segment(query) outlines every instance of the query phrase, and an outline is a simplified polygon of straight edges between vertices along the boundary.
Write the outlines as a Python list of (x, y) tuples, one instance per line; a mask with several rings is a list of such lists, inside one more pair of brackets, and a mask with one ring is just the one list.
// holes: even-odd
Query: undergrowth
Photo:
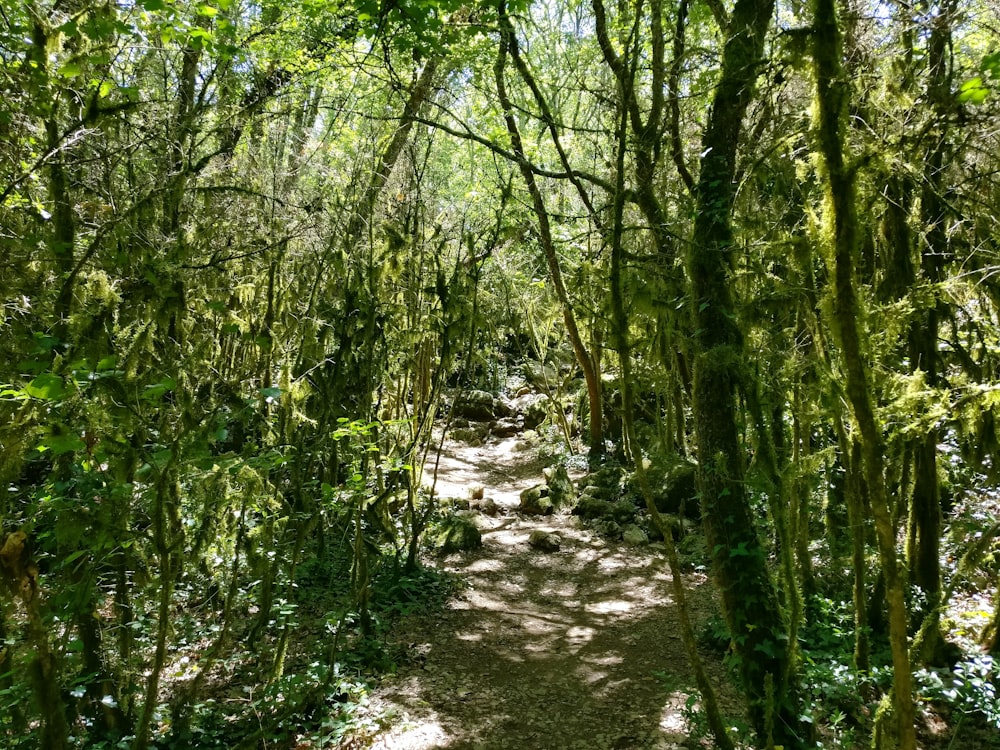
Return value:
[[(264, 639), (241, 650), (217, 667), (218, 677), (191, 708), (184, 727), (172, 726), (169, 701), (160, 707), (155, 747), (161, 750), (208, 750), (305, 749), (338, 747), (347, 738), (372, 736), (384, 720), (369, 706), (369, 694), (379, 675), (395, 672), (407, 655), (389, 645), (386, 636), (392, 625), (402, 617), (432, 611), (442, 607), (458, 585), (454, 577), (429, 567), (405, 573), (389, 555), (380, 560), (372, 585), (372, 620), (376, 628), (372, 637), (361, 637), (357, 612), (353, 611), (344, 585), (329, 585), (327, 566), (335, 561), (311, 561), (295, 594), (300, 606), (287, 609), (294, 637), (283, 672), (269, 681), (260, 677), (260, 664), (268, 659), (275, 639)], [(128, 747), (131, 738), (106, 747)]]

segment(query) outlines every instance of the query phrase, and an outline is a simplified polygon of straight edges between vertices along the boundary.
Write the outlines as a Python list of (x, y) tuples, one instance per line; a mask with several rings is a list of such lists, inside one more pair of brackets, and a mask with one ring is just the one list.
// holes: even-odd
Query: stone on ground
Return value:
[(624, 543), (630, 546), (642, 546), (648, 543), (649, 539), (645, 531), (636, 524), (629, 524), (622, 530), (622, 539)]
[(586, 520), (610, 517), (613, 511), (613, 504), (606, 500), (594, 497), (588, 494), (584, 494), (580, 498), (573, 510), (573, 514), (577, 515)]
[(519, 510), (523, 513), (529, 515), (549, 515), (553, 513), (554, 509), (554, 505), (552, 501), (548, 496), (548, 488), (544, 485), (536, 485), (520, 492), (520, 499)]
[[(696, 478), (696, 464), (686, 459), (676, 456), (656, 456), (645, 468), (647, 479), (652, 491), (654, 504), (661, 513), (682, 514), (689, 518), (697, 519), (700, 513), (697, 499)], [(642, 498), (637, 477), (633, 473), (626, 482), (626, 491), (640, 503)]]
[(474, 550), (482, 547), (482, 534), (472, 518), (464, 513), (457, 513), (442, 520), (439, 531), (435, 539), (437, 547), (442, 554)]
[(489, 392), (474, 390), (463, 392), (455, 404), (454, 413), (458, 416), (471, 420), (481, 422), (488, 422), (493, 420), (498, 416), (497, 411), (496, 400)]
[(572, 482), (564, 465), (560, 464), (554, 467), (545, 470), (544, 474), (547, 481), (548, 495), (556, 508), (565, 507), (573, 503), (576, 494)]
[(561, 543), (560, 537), (556, 534), (539, 529), (535, 529), (530, 532), (528, 543), (530, 546), (543, 552), (554, 552), (559, 551)]

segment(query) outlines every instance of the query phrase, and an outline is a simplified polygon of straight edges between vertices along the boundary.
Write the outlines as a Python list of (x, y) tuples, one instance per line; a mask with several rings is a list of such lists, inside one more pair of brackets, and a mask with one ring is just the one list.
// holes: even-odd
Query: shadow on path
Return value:
[[(693, 685), (672, 603), (669, 572), (664, 559), (652, 550), (627, 548), (600, 540), (566, 515), (531, 520), (509, 515), (502, 519), (483, 519), (495, 527), (484, 531), (484, 549), (476, 553), (448, 557), (445, 566), (468, 582), (468, 588), (441, 614), (409, 620), (395, 636), (417, 657), (381, 687), (376, 706), (393, 714), (393, 727), (372, 746), (381, 750), (453, 749), (596, 750), (692, 747), (683, 710)], [(715, 611), (712, 596), (702, 577), (692, 576), (688, 583), (696, 619), (703, 621)], [(528, 533), (538, 527), (560, 534), (563, 542), (560, 552), (546, 555), (527, 546)], [(705, 657), (718, 685), (727, 678), (716, 657)]]

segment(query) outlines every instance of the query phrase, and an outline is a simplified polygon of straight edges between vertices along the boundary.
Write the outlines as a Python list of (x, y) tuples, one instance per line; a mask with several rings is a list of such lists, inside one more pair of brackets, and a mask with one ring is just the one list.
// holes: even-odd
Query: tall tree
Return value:
[(793, 644), (788, 643), (786, 620), (767, 563), (767, 554), (759, 536), (744, 477), (745, 459), (741, 449), (737, 415), (739, 389), (754, 388), (743, 353), (743, 335), (737, 322), (729, 278), (736, 248), (731, 218), (734, 201), (737, 156), (744, 116), (751, 101), (763, 57), (765, 36), (775, 6), (771, 0), (738, 0), (726, 30), (720, 73), (702, 140), (702, 156), (696, 188), (697, 207), (687, 257), (695, 343), (693, 408), (698, 460), (698, 479), (703, 521), (726, 617), (738, 656), (743, 685), (749, 699), (750, 715), (760, 746), (806, 747), (810, 733), (803, 721), (796, 680)]
[(517, 40), (507, 12), (506, 2), (497, 4), (501, 42), (494, 70), (495, 81), (503, 117), (511, 142), (515, 160), (529, 194), (538, 225), (540, 240), (554, 289), (560, 304), (566, 329), (578, 363), (583, 371), (587, 389), (589, 409), (589, 441), (591, 462), (597, 462), (605, 451), (603, 431), (603, 398), (599, 362), (584, 342), (563, 277), (544, 196), (526, 154), (505, 79), (505, 69), (508, 56), (517, 56)]
[[(940, 388), (944, 378), (939, 351), (939, 330), (941, 321), (947, 314), (940, 287), (950, 253), (946, 225), (948, 207), (945, 197), (951, 126), (955, 104), (952, 88), (951, 29), (957, 6), (953, 0), (947, 0), (940, 4), (932, 18), (926, 53), (928, 71), (927, 96), (931, 109), (920, 194), (920, 270), (923, 282), (928, 288), (927, 298), (910, 331), (910, 364), (914, 371), (922, 373), (927, 387), (933, 389)], [(938, 425), (929, 425), (914, 446), (913, 491), (911, 499), (912, 548), (908, 550), (911, 578), (926, 596), (926, 611), (936, 618), (941, 596), (940, 543), (942, 524), (941, 493), (938, 472), (938, 447), (942, 433)], [(939, 660), (942, 643), (939, 626), (929, 630), (919, 658), (925, 661)]]
[(844, 131), (851, 91), (843, 71), (841, 31), (834, 0), (815, 0), (812, 34), (816, 85), (817, 116), (816, 131), (825, 182), (827, 234), (825, 240), (831, 244), (828, 260), (833, 287), (833, 326), (839, 341), (846, 381), (846, 394), (858, 427), (863, 471), (875, 524), (889, 610), (889, 625), (894, 677), (893, 690), (894, 721), (900, 750), (914, 750), (916, 746), (915, 718), (907, 632), (908, 618), (905, 596), (905, 575), (899, 564), (896, 548), (896, 526), (886, 486), (883, 437), (875, 415), (870, 374), (863, 339), (863, 314), (856, 287), (855, 272), (860, 246), (860, 223), (856, 205), (855, 168), (848, 162)]

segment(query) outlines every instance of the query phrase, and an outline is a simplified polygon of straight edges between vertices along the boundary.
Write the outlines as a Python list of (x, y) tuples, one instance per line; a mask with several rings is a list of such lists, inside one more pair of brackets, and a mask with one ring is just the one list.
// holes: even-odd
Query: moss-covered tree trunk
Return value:
[(27, 673), (31, 683), (32, 694), (41, 722), (39, 735), (42, 747), (53, 750), (63, 750), (70, 747), (70, 729), (67, 719), (68, 714), (62, 691), (61, 666), (57, 651), (53, 648), (43, 594), (39, 579), (39, 566), (31, 554), (26, 534), (19, 530), (0, 537), (0, 592), (12, 602), (17, 598), (23, 605), (23, 611), (17, 616), (25, 622), (24, 637), (33, 654), (29, 661)]
[[(678, 611), (681, 635), (704, 706), (710, 730), (720, 750), (733, 750), (734, 746), (729, 735), (716, 698), (714, 687), (705, 670), (699, 655), (685, 590), (680, 561), (671, 531), (656, 507), (648, 476), (645, 469), (641, 447), (637, 441), (634, 426), (634, 395), (629, 315), (625, 303), (625, 291), (623, 282), (624, 248), (625, 164), (628, 136), (627, 114), (624, 109), (618, 113), (618, 126), (616, 134), (616, 178), (613, 211), (613, 221), (607, 240), (611, 250), (609, 275), (611, 310), (610, 332), (613, 345), (618, 352), (621, 370), (622, 414), (622, 439), (628, 456), (633, 459), (643, 498), (654, 523), (662, 535), (671, 572), (673, 592)], [(634, 78), (631, 76), (621, 82), (622, 101), (629, 101)]]
[(833, 327), (838, 335), (846, 378), (846, 391), (860, 435), (862, 472), (868, 489), (886, 588), (894, 679), (893, 701), (897, 747), (901, 750), (914, 750), (916, 742), (907, 631), (908, 619), (905, 598), (905, 579), (897, 558), (895, 525), (890, 507), (884, 472), (885, 445), (874, 411), (869, 372), (862, 344), (861, 308), (854, 284), (854, 263), (860, 245), (853, 169), (846, 163), (844, 137), (849, 89), (841, 61), (841, 36), (834, 0), (815, 0), (813, 38), (817, 107), (817, 136), (822, 157), (826, 196), (826, 217), (831, 251), (827, 257), (833, 284)]
[(500, 22), (501, 40), (500, 49), (494, 69), (494, 74), (500, 103), (519, 169), (530, 197), (539, 228), (539, 235), (553, 287), (560, 304), (566, 329), (578, 363), (583, 372), (588, 394), (590, 461), (594, 461), (604, 453), (603, 416), (603, 396), (598, 363), (584, 343), (563, 278), (544, 197), (526, 155), (521, 136), (514, 114), (513, 105), (507, 90), (504, 71), (508, 54), (512, 54), (517, 41), (507, 13), (506, 3), (502, 2), (497, 5)]
[(774, 8), (773, 0), (737, 0), (728, 26), (720, 78), (703, 138), (701, 168), (696, 190), (697, 212), (687, 258), (695, 334), (693, 408), (699, 464), (698, 479), (705, 530), (712, 554), (714, 574), (722, 593), (724, 611), (739, 660), (743, 685), (748, 695), (750, 714), (760, 747), (779, 745), (789, 748), (805, 746), (808, 732), (801, 721), (785, 621), (747, 496), (737, 420), (737, 391), (750, 377), (743, 359), (743, 336), (736, 321), (729, 279), (734, 240), (730, 217), (735, 197), (736, 153), (743, 119), (751, 98), (763, 52), (765, 33)]
[[(945, 222), (947, 207), (944, 199), (948, 142), (948, 121), (955, 102), (951, 90), (951, 24), (955, 2), (950, 0), (943, 4), (933, 21), (927, 51), (929, 80), (926, 94), (933, 107), (937, 125), (931, 132), (932, 142), (925, 162), (920, 199), (921, 224), (924, 234), (921, 244), (920, 267), (924, 282), (930, 285), (930, 300), (911, 330), (911, 367), (924, 373), (926, 385), (930, 388), (940, 387), (938, 342), (939, 325), (944, 309), (939, 290), (948, 251), (948, 240)], [(920, 438), (914, 449), (913, 490), (911, 501), (912, 546), (909, 562), (912, 580), (925, 593), (927, 612), (933, 612), (940, 605), (941, 585), (939, 554), (942, 522), (941, 497), (937, 467), (937, 446), (941, 437), (939, 428), (932, 424)], [(937, 625), (928, 631), (922, 653), (916, 657), (925, 661), (938, 661), (943, 642)]]

